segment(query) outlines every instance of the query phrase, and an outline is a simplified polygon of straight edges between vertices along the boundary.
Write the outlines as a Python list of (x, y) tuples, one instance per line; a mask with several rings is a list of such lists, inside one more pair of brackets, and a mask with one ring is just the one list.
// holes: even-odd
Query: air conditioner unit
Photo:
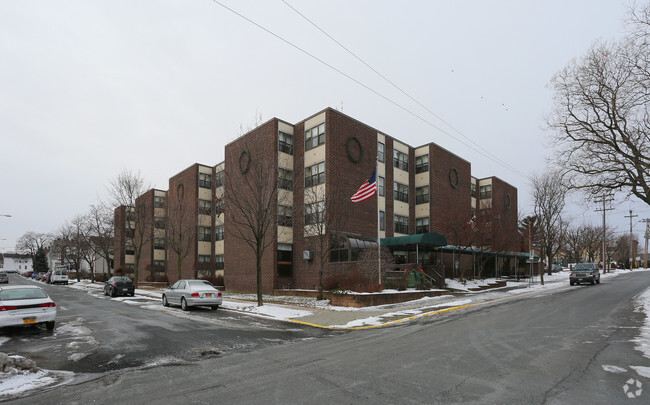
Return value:
[(303, 253), (303, 259), (308, 261), (313, 260), (314, 256), (314, 251), (312, 250), (304, 250)]

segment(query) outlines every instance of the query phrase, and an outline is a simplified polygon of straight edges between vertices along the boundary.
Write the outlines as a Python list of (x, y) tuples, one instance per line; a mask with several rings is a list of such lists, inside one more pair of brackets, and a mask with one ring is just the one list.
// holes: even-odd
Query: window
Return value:
[(416, 234), (428, 233), (429, 231), (429, 218), (427, 217), (425, 218), (416, 218)]
[(396, 150), (394, 150), (394, 167), (408, 172), (408, 155), (400, 151)]
[(394, 232), (397, 233), (408, 234), (408, 221), (409, 223), (408, 217), (398, 215), (394, 215)]
[(377, 152), (379, 162), (384, 162), (385, 160), (385, 145), (383, 144), (384, 143), (378, 142), (378, 154)]
[(154, 207), (159, 208), (161, 208), (165, 206), (165, 197), (163, 196), (154, 196)]
[(408, 186), (397, 182), (394, 182), (394, 199), (400, 201), (408, 203), (409, 199), (408, 198)]
[(429, 186), (422, 186), (424, 187), (420, 187), (416, 188), (416, 204), (428, 203), (429, 201)]
[(293, 152), (293, 135), (280, 131), (279, 130), (279, 134), (278, 138), (279, 140), (278, 151), (286, 153), (292, 156)]
[(378, 192), (379, 196), (384, 196), (385, 194), (385, 178), (383, 177), (378, 177)]
[(350, 249), (349, 242), (348, 238), (342, 236), (332, 237), (332, 244), (330, 254), (330, 262), (345, 262), (350, 260)]
[(291, 191), (293, 190), (293, 172), (290, 170), (280, 168), (278, 174), (278, 188), (283, 189)]
[(325, 125), (324, 123), (305, 131), (305, 150), (309, 150), (314, 148), (325, 143)]
[(315, 203), (311, 204), (305, 204), (305, 225), (309, 225), (313, 224), (322, 223), (324, 220), (325, 208), (325, 201)]
[(471, 185), (471, 196), (472, 198), (476, 198), (476, 184), (472, 182)]
[(479, 198), (482, 199), (487, 199), (492, 197), (492, 190), (491, 185), (485, 185), (479, 187)]
[(292, 225), (292, 207), (290, 206), (279, 205), (278, 208), (278, 225), (280, 226), (284, 226), (291, 227)]
[(224, 268), (224, 255), (216, 255), (215, 258), (215, 268), (218, 270), (223, 270)]
[(206, 173), (199, 173), (199, 187), (211, 189), (211, 175)]
[(215, 200), (215, 215), (220, 215), (222, 212), (223, 214), (223, 209), (224, 203), (223, 198), (218, 198), (216, 199)]
[(417, 175), (417, 173), (428, 172), (429, 168), (429, 155), (422, 155), (424, 156), (419, 156), (415, 158), (415, 171)]
[(198, 255), (198, 262), (201, 263), (209, 263), (211, 262), (211, 258), (210, 255)]
[(163, 260), (154, 260), (153, 264), (155, 268), (160, 268), (164, 269), (165, 265), (165, 261)]
[(132, 246), (126, 245), (125, 248), (125, 255), (134, 255), (135, 253), (134, 247)]
[(198, 229), (198, 240), (201, 241), (205, 241), (210, 242), (211, 240), (211, 231), (210, 227), (201, 227), (201, 225)]
[(165, 248), (165, 239), (163, 238), (154, 238), (153, 241), (153, 245), (154, 249), (164, 250)]
[(215, 187), (221, 187), (224, 185), (225, 177), (225, 173), (224, 171), (220, 171), (215, 174)]
[(215, 240), (218, 241), (223, 240), (224, 238), (224, 226), (222, 225), (220, 226), (216, 226), (215, 229)]
[(321, 163), (305, 168), (305, 187), (314, 186), (325, 182), (325, 162), (321, 162)]
[(380, 231), (385, 231), (385, 213), (384, 211), (380, 211), (379, 214), (379, 218), (380, 224), (379, 222)]
[(165, 229), (166, 227), (166, 221), (167, 220), (158, 218), (154, 220), (154, 228), (157, 229)]
[(198, 201), (199, 209), (199, 214), (207, 215), (211, 215), (211, 202), (212, 201), (208, 200), (199, 199)]

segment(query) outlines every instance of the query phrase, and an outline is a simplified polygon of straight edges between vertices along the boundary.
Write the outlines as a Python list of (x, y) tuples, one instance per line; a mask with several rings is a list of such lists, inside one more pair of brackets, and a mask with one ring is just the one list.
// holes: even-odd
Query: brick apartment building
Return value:
[[(326, 213), (336, 213), (336, 248), (326, 266), (323, 277), (329, 283), (352, 274), (367, 285), (377, 284), (377, 270), (361, 264), (357, 259), (361, 250), (375, 245), (376, 237), (387, 238), (434, 232), (445, 237), (449, 246), (436, 252), (424, 248), (418, 256), (396, 248), (394, 253), (406, 261), (423, 263), (446, 262), (443, 250), (454, 250), (463, 257), (463, 246), (501, 252), (513, 252), (519, 249), (517, 222), (517, 189), (496, 177), (473, 177), (470, 162), (433, 143), (413, 147), (331, 108), (327, 108), (295, 124), (274, 118), (225, 146), (225, 161), (213, 166), (195, 164), (170, 179), (168, 191), (152, 190), (141, 197), (137, 203), (151, 205), (152, 237), (141, 258), (139, 279), (166, 274), (170, 283), (178, 279), (178, 253), (171, 246), (173, 237), (186, 233), (192, 234), (191, 248), (182, 262), (181, 273), (182, 278), (223, 276), (228, 290), (253, 292), (256, 288), (255, 253), (241, 236), (234, 208), (229, 213), (229, 196), (233, 199), (251, 182), (272, 188), (272, 225), (267, 234), (269, 242), (261, 261), (263, 291), (269, 293), (276, 289), (313, 289), (318, 287), (319, 263), (313, 256), (316, 240), (312, 231)], [(128, 209), (120, 206), (115, 212), (116, 228), (115, 266), (133, 266), (132, 249), (125, 246), (124, 234), (129, 232)], [(353, 203), (350, 198), (377, 167), (378, 195), (360, 203)], [(454, 275), (454, 267), (474, 265), (466, 253), (459, 264), (449, 264), (448, 275)], [(180, 232), (180, 217), (189, 217), (189, 232)], [(513, 268), (513, 263), (501, 262), (501, 267)]]

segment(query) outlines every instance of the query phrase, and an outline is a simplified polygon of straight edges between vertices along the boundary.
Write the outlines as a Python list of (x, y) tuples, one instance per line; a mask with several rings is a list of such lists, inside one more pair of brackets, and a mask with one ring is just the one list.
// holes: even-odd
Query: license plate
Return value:
[(35, 324), (36, 322), (36, 318), (24, 318), (23, 321), (24, 324)]
[(124, 292), (128, 291), (128, 288), (124, 288), (122, 289)]
[(213, 294), (211, 293), (207, 293), (206, 292), (205, 297), (212, 297)]

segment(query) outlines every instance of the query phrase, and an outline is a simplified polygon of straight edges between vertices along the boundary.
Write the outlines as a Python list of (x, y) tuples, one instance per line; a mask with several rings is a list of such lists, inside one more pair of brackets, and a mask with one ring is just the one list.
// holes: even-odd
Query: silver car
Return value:
[(222, 293), (215, 288), (207, 280), (179, 280), (173, 285), (163, 291), (162, 302), (163, 306), (180, 305), (185, 312), (192, 306), (208, 306), (215, 310), (221, 305), (223, 300)]
[(0, 327), (19, 326), (24, 326), (40, 324), (45, 324), (46, 328), (50, 331), (54, 329), (57, 310), (56, 305), (44, 290), (38, 286), (30, 285), (14, 285), (0, 287)]

